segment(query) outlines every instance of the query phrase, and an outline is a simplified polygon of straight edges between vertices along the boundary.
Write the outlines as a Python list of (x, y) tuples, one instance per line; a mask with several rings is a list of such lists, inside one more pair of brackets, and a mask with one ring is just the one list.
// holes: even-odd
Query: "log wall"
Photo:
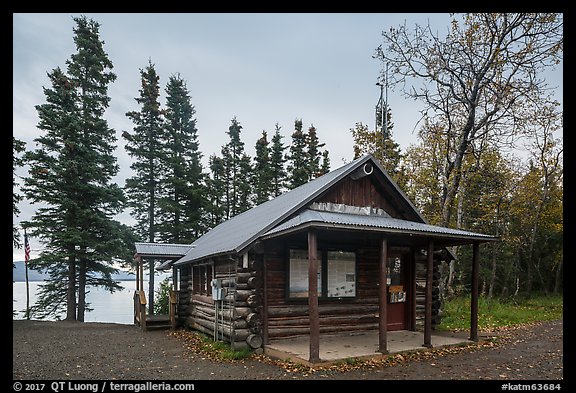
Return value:
[[(356, 298), (333, 301), (322, 299), (319, 305), (320, 333), (330, 333), (378, 329), (378, 309), (379, 305), (378, 292), (378, 266), (379, 250), (375, 248), (357, 250), (357, 287)], [(300, 335), (309, 334), (308, 305), (306, 301), (292, 301), (286, 299), (286, 288), (287, 284), (285, 250), (280, 243), (274, 247), (270, 247), (266, 252), (267, 317), (268, 322), (267, 339), (287, 338)]]
[[(283, 243), (270, 241), (266, 247), (266, 255), (262, 250), (249, 252), (248, 267), (243, 267), (241, 258), (216, 260), (210, 267), (210, 274), (222, 279), (228, 293), (222, 302), (217, 322), (215, 304), (211, 296), (195, 294), (192, 289), (195, 282), (192, 268), (188, 266), (181, 267), (177, 315), (179, 323), (213, 336), (216, 323), (218, 338), (230, 343), (234, 349), (248, 348), (259, 349), (265, 340), (285, 338), (309, 334), (308, 306), (306, 301), (287, 300), (286, 250)], [(357, 250), (357, 285), (355, 298), (333, 301), (322, 299), (319, 305), (320, 333), (374, 330), (378, 329), (378, 269), (379, 247), (365, 247)], [(425, 275), (426, 257), (417, 251), (414, 256), (416, 269), (415, 328), (422, 331), (424, 325), (425, 285)], [(432, 327), (440, 323), (439, 269), (440, 259), (435, 257), (433, 277)]]
[[(416, 329), (424, 331), (425, 309), (426, 275), (426, 256), (418, 251), (415, 255), (416, 270), (415, 274), (416, 282)], [(440, 270), (441, 258), (435, 253), (433, 263), (433, 269), (432, 314), (432, 328), (434, 329), (436, 325), (439, 325), (441, 321), (440, 308), (441, 310), (441, 302), (439, 286), (440, 278)]]
[[(257, 270), (258, 266), (262, 266), (262, 255), (250, 252), (248, 256), (248, 267), (244, 267), (242, 257), (232, 258), (227, 256), (210, 262), (202, 266), (187, 267), (181, 270), (181, 289), (178, 307), (178, 316), (187, 327), (197, 330), (223, 341), (230, 343), (232, 348), (237, 350), (246, 348), (257, 349), (261, 347), (263, 342), (261, 317), (262, 309), (262, 272)], [(204, 280), (203, 276), (209, 279), (213, 277), (221, 280), (226, 293), (222, 301), (216, 301), (212, 299), (211, 291), (204, 291), (196, 286)], [(200, 276), (195, 278), (194, 273)]]

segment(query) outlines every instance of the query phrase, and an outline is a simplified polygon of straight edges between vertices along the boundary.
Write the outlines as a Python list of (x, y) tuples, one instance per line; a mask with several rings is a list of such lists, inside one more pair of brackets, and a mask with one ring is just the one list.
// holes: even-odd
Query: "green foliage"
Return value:
[(208, 198), (206, 210), (206, 227), (214, 227), (226, 219), (226, 213), (225, 200), (227, 189), (226, 184), (226, 176), (224, 163), (223, 159), (215, 155), (211, 155), (209, 158), (209, 162), (210, 176), (207, 176), (206, 181), (206, 187)]
[(155, 293), (154, 314), (159, 315), (169, 315), (169, 292), (171, 288), (171, 284), (169, 279), (167, 276), (161, 283), (160, 281), (159, 287)]
[(111, 71), (112, 65), (99, 38), (99, 24), (85, 17), (75, 18), (74, 39), (77, 51), (66, 61), (67, 73), (57, 68), (48, 73), (50, 87), (44, 89), (46, 103), (36, 106), (39, 119), (38, 128), (44, 133), (35, 139), (37, 150), (25, 152), (24, 159), (30, 169), (23, 188), (24, 193), (31, 203), (41, 203), (28, 225), (30, 236), (38, 238), (45, 244), (44, 252), (30, 266), (49, 273), (50, 279), (42, 288), (40, 298), (33, 309), (40, 318), (66, 309), (66, 319), (83, 321), (89, 306), (85, 301), (86, 289), (90, 286), (100, 286), (113, 292), (120, 287), (111, 277), (115, 263), (126, 258), (123, 241), (126, 237), (125, 228), (112, 218), (123, 210), (124, 197), (122, 191), (111, 179), (119, 172), (114, 153), (116, 136), (103, 117), (110, 100), (107, 94), (108, 85), (117, 78)]
[[(13, 160), (12, 158), (13, 166), (13, 216), (18, 218), (20, 211), (18, 205), (23, 198), (23, 196), (16, 191), (18, 186), (16, 182), (16, 168), (23, 166), (23, 159), (20, 154), (25, 151), (25, 143), (13, 137)], [(20, 234), (18, 228), (13, 224), (13, 246), (20, 248), (22, 245), (20, 241)]]
[(130, 166), (135, 175), (126, 180), (125, 188), (128, 198), (128, 204), (132, 211), (131, 215), (135, 218), (137, 223), (135, 229), (142, 239), (152, 242), (156, 241), (156, 217), (159, 213), (157, 201), (159, 194), (159, 185), (162, 173), (167, 169), (164, 164), (165, 158), (164, 145), (167, 141), (164, 129), (164, 114), (159, 101), (160, 92), (159, 77), (156, 72), (154, 64), (149, 60), (148, 66), (140, 70), (141, 84), (140, 95), (134, 99), (140, 106), (140, 110), (127, 112), (126, 116), (134, 122), (133, 133), (124, 132), (123, 136), (126, 140), (125, 150), (135, 160)]
[(308, 134), (302, 131), (302, 119), (297, 119), (295, 122), (295, 130), (292, 136), (292, 144), (290, 145), (289, 152), (286, 156), (288, 177), (288, 186), (291, 190), (301, 185), (328, 172), (330, 165), (329, 155), (328, 151), (319, 150), (326, 145), (324, 143), (320, 143), (317, 134), (316, 129), (312, 124), (308, 130)]
[(307, 144), (306, 139), (306, 135), (302, 130), (302, 120), (295, 120), (295, 130), (292, 135), (292, 143), (289, 149), (289, 153), (286, 158), (288, 163), (289, 188), (292, 189), (306, 183), (309, 179), (307, 164), (309, 160), (308, 157), (308, 153), (306, 149)]
[(272, 145), (270, 153), (270, 163), (272, 182), (272, 197), (280, 196), (284, 190), (287, 173), (285, 167), (286, 160), (284, 155), (285, 147), (282, 142), (283, 137), (280, 133), (281, 128), (276, 122), (275, 129), (275, 133), (272, 139)]
[(373, 155), (380, 163), (387, 172), (402, 189), (405, 183), (401, 171), (400, 164), (402, 157), (399, 144), (393, 140), (391, 131), (394, 126), (391, 122), (391, 112), (388, 108), (388, 131), (385, 138), (380, 131), (371, 131), (368, 126), (360, 122), (356, 124), (354, 128), (350, 130), (354, 140), (353, 152), (354, 150), (354, 158), (358, 158), (364, 154), (369, 153)]
[(409, 146), (402, 160), (403, 175), (405, 179), (403, 191), (407, 194), (410, 199), (431, 224), (437, 225), (441, 223), (442, 217), (442, 208), (441, 204), (444, 182), (443, 174), (444, 158), (446, 156), (445, 145), (445, 137), (442, 131), (442, 126), (433, 124), (426, 123), (422, 128), (427, 132), (420, 132), (419, 144)]
[(165, 121), (166, 139), (162, 146), (165, 152), (160, 158), (166, 168), (159, 181), (158, 218), (156, 227), (160, 240), (172, 243), (191, 243), (206, 231), (202, 221), (203, 210), (206, 204), (206, 194), (203, 170), (201, 162), (202, 155), (199, 148), (194, 106), (191, 104), (186, 82), (177, 75), (170, 77), (166, 87), (166, 100)]
[(322, 175), (321, 167), (321, 163), (322, 153), (320, 149), (325, 146), (325, 143), (320, 143), (317, 135), (316, 128), (312, 125), (308, 128), (307, 141), (308, 163), (309, 180), (313, 179)]
[(244, 147), (244, 143), (241, 139), (241, 133), (242, 127), (236, 117), (234, 117), (227, 132), (229, 139), (228, 143), (221, 148), (222, 160), (224, 171), (225, 193), (223, 200), (225, 208), (225, 218), (228, 219), (248, 209), (252, 206), (251, 196), (252, 196), (252, 178), (251, 173), (252, 171), (251, 160), (249, 156), (245, 154)]
[[(496, 328), (541, 321), (563, 319), (563, 296), (547, 296), (539, 294), (527, 297), (512, 297), (504, 299), (480, 297), (479, 304), (478, 325), (480, 330), (490, 330)], [(443, 304), (443, 311), (442, 322), (438, 329), (445, 330), (465, 330), (470, 328), (470, 296), (460, 296), (449, 300)]]
[(273, 197), (273, 168), (271, 164), (269, 141), (268, 140), (266, 131), (263, 131), (260, 139), (256, 143), (255, 147), (256, 155), (254, 159), (255, 162), (254, 167), (254, 181), (255, 203), (257, 205), (269, 200), (272, 195)]

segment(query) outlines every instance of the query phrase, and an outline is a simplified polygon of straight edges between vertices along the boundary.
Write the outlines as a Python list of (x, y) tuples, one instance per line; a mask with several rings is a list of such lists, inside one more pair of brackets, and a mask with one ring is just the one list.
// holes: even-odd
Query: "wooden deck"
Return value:
[(176, 324), (175, 315), (176, 310), (175, 309), (177, 301), (176, 294), (174, 291), (170, 290), (170, 314), (151, 315), (146, 313), (146, 297), (144, 291), (136, 290), (134, 293), (134, 324), (141, 327), (142, 331), (161, 329), (174, 329)]

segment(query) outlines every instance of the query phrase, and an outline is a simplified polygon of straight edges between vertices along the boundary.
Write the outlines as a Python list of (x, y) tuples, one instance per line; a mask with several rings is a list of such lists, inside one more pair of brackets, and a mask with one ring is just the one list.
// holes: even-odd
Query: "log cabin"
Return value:
[(229, 342), (234, 349), (264, 347), (272, 341), (302, 335), (310, 336), (310, 363), (319, 362), (319, 335), (341, 332), (378, 331), (378, 352), (387, 353), (387, 332), (397, 330), (424, 330), (424, 346), (431, 346), (431, 331), (440, 322), (439, 263), (455, 258), (447, 247), (469, 245), (473, 246), (470, 339), (477, 340), (479, 251), (479, 244), (499, 240), (494, 236), (438, 226), (430, 225), (372, 155), (367, 154), (322, 176), (223, 222), (196, 240), (183, 255), (162, 264), (163, 269), (172, 269), (174, 289), (177, 294), (176, 319), (179, 324), (212, 335), (215, 339)]

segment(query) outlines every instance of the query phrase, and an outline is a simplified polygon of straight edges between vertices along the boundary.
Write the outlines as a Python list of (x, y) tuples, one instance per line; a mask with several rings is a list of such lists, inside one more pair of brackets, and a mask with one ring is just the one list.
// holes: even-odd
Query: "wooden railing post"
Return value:
[(134, 325), (138, 325), (139, 323), (139, 300), (138, 291), (134, 291), (133, 299), (134, 303)]
[(169, 292), (169, 315), (171, 326), (171, 330), (175, 330), (176, 326), (176, 307), (178, 299), (177, 300), (177, 295), (178, 293), (172, 289), (170, 289)]
[(146, 298), (145, 293), (143, 290), (139, 290), (141, 291), (138, 291), (139, 301), (139, 314), (140, 324), (142, 331), (146, 331), (146, 319), (147, 315), (146, 310)]

